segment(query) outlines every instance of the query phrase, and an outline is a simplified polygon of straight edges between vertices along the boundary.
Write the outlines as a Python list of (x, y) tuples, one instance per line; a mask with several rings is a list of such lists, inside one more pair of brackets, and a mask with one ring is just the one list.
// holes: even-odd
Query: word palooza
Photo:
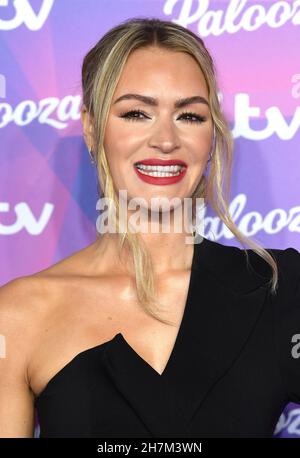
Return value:
[(186, 27), (196, 23), (199, 34), (204, 37), (211, 35), (219, 36), (226, 32), (230, 34), (233, 34), (241, 30), (252, 32), (265, 25), (271, 28), (278, 28), (283, 26), (290, 21), (294, 25), (300, 25), (300, 0), (292, 1), (276, 1), (260, 2), (264, 4), (258, 4), (252, 1), (247, 4), (247, 0), (231, 0), (226, 2), (222, 2), (224, 9), (209, 10), (210, 3), (209, 0), (166, 0), (163, 11), (166, 16), (172, 16), (174, 8), (180, 3), (181, 9), (177, 19), (173, 18), (172, 21)]

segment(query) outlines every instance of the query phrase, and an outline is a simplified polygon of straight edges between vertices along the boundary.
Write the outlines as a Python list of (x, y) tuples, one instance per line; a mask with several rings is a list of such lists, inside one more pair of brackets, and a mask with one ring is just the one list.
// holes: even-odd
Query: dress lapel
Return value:
[(250, 268), (247, 267), (244, 251), (237, 248), (225, 246), (203, 238), (203, 242), (194, 246), (194, 254), (188, 296), (185, 311), (175, 345), (165, 370), (161, 376), (133, 350), (120, 333), (114, 337), (105, 348), (104, 356), (108, 373), (113, 383), (139, 417), (152, 437), (189, 437), (190, 433), (189, 425), (202, 403), (216, 384), (228, 371), (243, 350), (262, 312), (268, 290), (266, 284), (270, 277), (269, 265), (249, 249)]

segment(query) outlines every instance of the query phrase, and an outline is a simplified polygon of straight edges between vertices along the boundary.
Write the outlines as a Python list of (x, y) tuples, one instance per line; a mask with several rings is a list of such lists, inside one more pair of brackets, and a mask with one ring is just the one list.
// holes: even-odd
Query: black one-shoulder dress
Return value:
[(183, 316), (174, 346), (164, 371), (161, 376), (132, 348), (121, 333), (117, 333), (112, 339), (81, 352), (51, 378), (44, 390), (35, 400), (41, 437), (161, 438), (242, 437), (272, 437), (277, 421), (286, 404), (290, 402), (300, 403), (300, 343), (300, 297), (300, 254), (295, 248), (279, 249), (268, 249), (277, 260), (279, 269), (279, 286), (275, 295), (271, 294), (268, 282), (272, 275), (268, 264), (249, 248), (249, 265), (241, 248), (223, 245), (203, 237), (203, 242), (194, 244), (194, 248), (188, 292)]

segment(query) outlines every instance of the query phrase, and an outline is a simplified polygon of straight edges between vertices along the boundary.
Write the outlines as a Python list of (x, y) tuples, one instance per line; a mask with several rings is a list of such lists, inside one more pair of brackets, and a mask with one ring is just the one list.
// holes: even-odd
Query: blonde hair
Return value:
[[(175, 23), (154, 18), (132, 18), (121, 23), (108, 31), (84, 57), (82, 68), (82, 81), (83, 103), (91, 119), (93, 127), (93, 143), (92, 147), (98, 174), (98, 183), (103, 194), (116, 208), (116, 227), (119, 228), (119, 204), (103, 145), (104, 133), (113, 95), (125, 64), (130, 53), (136, 49), (154, 46), (177, 52), (185, 52), (194, 58), (199, 65), (205, 78), (208, 90), (209, 104), (215, 131), (215, 139), (208, 178), (203, 174), (192, 197), (194, 202), (197, 197), (202, 197), (209, 203), (219, 217), (243, 245), (247, 244), (270, 265), (272, 272), (271, 289), (274, 294), (278, 285), (278, 270), (275, 258), (265, 249), (256, 242), (245, 236), (236, 226), (229, 213), (229, 198), (233, 157), (233, 140), (232, 135), (219, 103), (215, 68), (213, 60), (204, 44), (203, 40), (191, 31)], [(125, 239), (133, 256), (137, 297), (138, 301), (145, 311), (153, 317), (164, 323), (173, 324), (167, 320), (163, 319), (154, 311), (159, 308), (155, 293), (152, 261), (151, 257), (138, 233), (132, 233), (127, 226), (119, 237), (119, 253), (121, 252)], [(247, 249), (244, 250), (249, 264)], [(111, 206), (108, 211), (113, 213)]]

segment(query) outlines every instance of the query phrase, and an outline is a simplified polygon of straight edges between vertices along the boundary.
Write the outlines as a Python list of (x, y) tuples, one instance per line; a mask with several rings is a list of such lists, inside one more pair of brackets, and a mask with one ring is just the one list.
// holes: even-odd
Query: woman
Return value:
[[(1, 288), (1, 331), (7, 342), (7, 357), (1, 360), (0, 387), (0, 437), (33, 437), (35, 405), (43, 437), (270, 437), (282, 410), (289, 401), (300, 402), (300, 362), (291, 356), (291, 338), (300, 331), (300, 311), (299, 296), (300, 254), (294, 249), (266, 250), (241, 234), (229, 215), (228, 206), (229, 185), (223, 189), (223, 179), (228, 184), (232, 158), (232, 137), (219, 104), (213, 61), (201, 39), (181, 26), (166, 21), (134, 18), (110, 30), (85, 56), (82, 71), (83, 96), (82, 115), (83, 133), (92, 161), (96, 164), (102, 195), (108, 198), (108, 214), (120, 231), (104, 231), (102, 226), (94, 243), (41, 272), (9, 282)], [(196, 198), (204, 199), (211, 204), (221, 219), (243, 244), (247, 242), (253, 249), (244, 250), (198, 237), (190, 244), (191, 233), (195, 236)], [(160, 197), (168, 200), (192, 198), (192, 220), (185, 214), (183, 230), (175, 231), (177, 204), (157, 206)], [(140, 202), (141, 211), (139, 217), (147, 230), (134, 233), (133, 226), (134, 207), (126, 206), (127, 227), (118, 213), (114, 219), (113, 209), (133, 201)], [(149, 212), (160, 230), (164, 225), (163, 216), (169, 213), (170, 223), (168, 232), (150, 230)], [(120, 198), (120, 189), (128, 193)]]

